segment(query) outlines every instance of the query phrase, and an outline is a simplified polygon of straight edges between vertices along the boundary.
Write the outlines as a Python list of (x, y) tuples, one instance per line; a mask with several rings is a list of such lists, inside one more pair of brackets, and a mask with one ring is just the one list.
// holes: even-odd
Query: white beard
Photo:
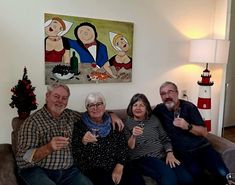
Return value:
[(164, 103), (168, 110), (170, 111), (174, 109), (175, 103), (173, 101), (169, 101), (165, 103)]
[(55, 114), (59, 116), (60, 115), (61, 115), (64, 110), (65, 110), (66, 106), (62, 105), (56, 105), (51, 108), (51, 109)]

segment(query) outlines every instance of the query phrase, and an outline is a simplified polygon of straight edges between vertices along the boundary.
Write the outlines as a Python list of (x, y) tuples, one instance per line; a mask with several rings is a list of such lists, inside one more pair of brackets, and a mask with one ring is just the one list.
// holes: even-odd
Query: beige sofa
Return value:
[[(12, 129), (13, 127), (12, 136), (12, 144), (0, 144), (0, 185), (20, 185), (17, 181), (16, 170), (16, 165), (14, 157), (15, 149), (16, 144), (17, 146), (17, 142), (15, 138), (17, 138), (17, 132), (20, 126), (23, 122), (24, 121), (17, 118), (13, 118), (12, 123)], [(231, 172), (235, 172), (235, 143), (233, 143), (229, 141), (224, 138), (219, 137), (213, 134), (209, 134), (208, 139), (216, 150), (220, 153), (224, 161), (228, 167), (230, 171)], [(126, 110), (124, 109), (119, 109), (115, 110), (111, 110), (115, 113), (121, 118), (124, 119), (126, 116)], [(147, 184), (150, 185), (156, 184), (149, 178), (147, 178)]]

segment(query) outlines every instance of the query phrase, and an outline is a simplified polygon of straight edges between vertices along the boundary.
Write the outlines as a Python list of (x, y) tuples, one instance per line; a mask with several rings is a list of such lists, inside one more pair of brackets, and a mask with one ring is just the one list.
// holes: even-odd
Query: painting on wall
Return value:
[(45, 13), (44, 16), (44, 30), (45, 38), (44, 36), (45, 72), (45, 84), (51, 84), (57, 82), (68, 84), (106, 83), (111, 83), (132, 82), (132, 75), (133, 31), (134, 23), (97, 19), (80, 17)]

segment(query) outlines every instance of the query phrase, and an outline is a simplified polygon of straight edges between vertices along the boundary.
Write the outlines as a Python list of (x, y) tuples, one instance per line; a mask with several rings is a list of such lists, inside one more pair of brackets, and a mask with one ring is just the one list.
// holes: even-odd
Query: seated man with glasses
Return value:
[(178, 98), (178, 94), (179, 95), (177, 86), (172, 82), (164, 82), (160, 87), (160, 95), (163, 103), (157, 105), (153, 111), (153, 112), (160, 120), (164, 128), (171, 140), (175, 154), (175, 155), (182, 163), (192, 175), (195, 179), (197, 185), (206, 183), (202, 176), (205, 168), (214, 175), (214, 183), (212, 184), (224, 185), (227, 183), (226, 176), (229, 172), (222, 159), (219, 153), (214, 150), (206, 138), (207, 132), (205, 125), (200, 113), (195, 105), (188, 101), (182, 100)]

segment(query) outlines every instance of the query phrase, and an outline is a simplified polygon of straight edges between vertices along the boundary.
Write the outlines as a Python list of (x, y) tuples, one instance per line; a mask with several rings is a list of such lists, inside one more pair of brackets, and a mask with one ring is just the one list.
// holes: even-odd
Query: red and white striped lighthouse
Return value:
[(202, 75), (200, 76), (202, 77), (201, 81), (198, 81), (199, 89), (199, 94), (198, 99), (197, 106), (201, 114), (204, 121), (205, 126), (206, 126), (208, 131), (211, 131), (211, 87), (214, 83), (215, 82), (211, 82), (210, 79), (211, 77), (210, 72), (208, 69), (208, 62), (206, 65), (206, 69), (204, 70)]

